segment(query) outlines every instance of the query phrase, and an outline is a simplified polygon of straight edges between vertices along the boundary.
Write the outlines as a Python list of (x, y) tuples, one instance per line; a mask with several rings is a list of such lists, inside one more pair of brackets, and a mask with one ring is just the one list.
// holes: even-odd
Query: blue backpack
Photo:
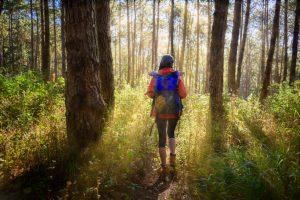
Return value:
[(179, 74), (177, 70), (166, 75), (162, 75), (158, 73), (157, 72), (154, 76), (156, 80), (155, 82), (154, 89), (155, 95), (153, 103), (153, 107), (154, 107), (156, 113), (161, 114), (178, 114), (182, 112), (183, 105), (182, 104), (181, 99), (178, 92)]

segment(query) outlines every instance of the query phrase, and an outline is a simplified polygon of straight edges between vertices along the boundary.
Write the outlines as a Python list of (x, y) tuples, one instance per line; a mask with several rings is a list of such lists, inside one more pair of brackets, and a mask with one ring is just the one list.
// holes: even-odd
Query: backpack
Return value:
[(156, 113), (161, 114), (180, 114), (182, 110), (183, 106), (182, 105), (181, 99), (178, 92), (178, 86), (180, 74), (178, 71), (173, 71), (166, 75), (162, 75), (158, 73), (155, 74), (154, 77), (156, 79), (154, 87), (154, 91), (155, 95), (153, 102), (153, 107)]

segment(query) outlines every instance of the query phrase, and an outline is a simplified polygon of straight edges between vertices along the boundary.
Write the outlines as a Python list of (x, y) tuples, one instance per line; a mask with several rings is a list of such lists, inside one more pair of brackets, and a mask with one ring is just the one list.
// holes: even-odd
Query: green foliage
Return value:
[(7, 176), (17, 176), (30, 169), (36, 165), (40, 165), (45, 162), (50, 162), (65, 145), (65, 136), (64, 132), (65, 128), (63, 92), (64, 84), (62, 80), (57, 83), (43, 83), (40, 76), (30, 71), (13, 77), (0, 76), (0, 164), (0, 172)]

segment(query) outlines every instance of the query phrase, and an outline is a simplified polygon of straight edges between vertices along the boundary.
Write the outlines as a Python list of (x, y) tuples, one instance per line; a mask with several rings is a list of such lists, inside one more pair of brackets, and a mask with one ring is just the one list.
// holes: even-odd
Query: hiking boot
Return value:
[(166, 165), (161, 165), (161, 169), (159, 179), (162, 181), (166, 181), (167, 173), (167, 169)]
[(176, 154), (174, 154), (170, 153), (170, 166), (173, 168), (175, 168), (176, 156)]

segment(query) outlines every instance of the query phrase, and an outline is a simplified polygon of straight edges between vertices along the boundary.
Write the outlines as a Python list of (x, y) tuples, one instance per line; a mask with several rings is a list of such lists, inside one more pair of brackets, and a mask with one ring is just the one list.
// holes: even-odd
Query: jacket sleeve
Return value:
[(145, 93), (149, 96), (147, 97), (154, 98), (155, 94), (154, 93), (154, 88), (155, 80), (156, 79), (152, 78), (149, 85), (148, 86), (147, 92)]
[(179, 80), (178, 86), (178, 90), (180, 98), (185, 98), (187, 95), (187, 93), (183, 82), (181, 78)]

